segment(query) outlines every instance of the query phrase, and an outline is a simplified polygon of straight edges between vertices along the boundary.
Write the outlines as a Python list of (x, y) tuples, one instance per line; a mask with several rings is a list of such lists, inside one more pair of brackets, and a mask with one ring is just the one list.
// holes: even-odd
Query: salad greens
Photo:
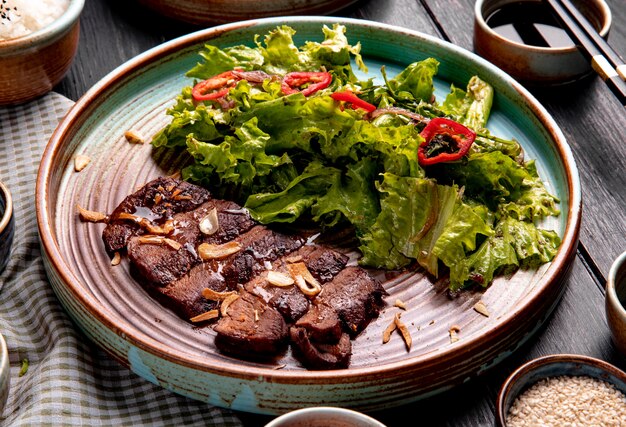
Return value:
[[(198, 102), (194, 99), (191, 86), (183, 89), (175, 105), (167, 111), (172, 120), (151, 142), (156, 147), (185, 148), (194, 159), (183, 171), (183, 178), (210, 188), (216, 196), (233, 198), (244, 205), (260, 223), (291, 223), (301, 220), (313, 220), (323, 228), (352, 226), (358, 239), (362, 265), (397, 270), (416, 262), (436, 277), (449, 270), (450, 288), (456, 290), (474, 283), (487, 287), (496, 275), (522, 268), (534, 268), (553, 259), (561, 240), (556, 233), (535, 226), (543, 217), (559, 215), (557, 198), (547, 192), (532, 161), (524, 161), (519, 143), (493, 136), (486, 128), (494, 94), (492, 86), (475, 75), (464, 90), (454, 86), (441, 104), (433, 99), (433, 79), (440, 63), (432, 58), (411, 64), (393, 78), (382, 69), (385, 85), (376, 85), (373, 79), (359, 81), (353, 72), (352, 61), (365, 72), (359, 44), (349, 45), (343, 25), (323, 28), (324, 42), (308, 42), (299, 48), (293, 43), (294, 30), (284, 25), (255, 40), (255, 47), (235, 46), (222, 49), (207, 44), (200, 53), (202, 60), (186, 74), (197, 82), (231, 70), (263, 72), (269, 77), (259, 81), (240, 78), (222, 99)], [(467, 156), (458, 161), (423, 167), (418, 163), (417, 150), (423, 140), (419, 133), (425, 123), (415, 118), (447, 117), (472, 129), (478, 134)], [(290, 72), (315, 72), (328, 71), (333, 77), (329, 86), (306, 97), (299, 91), (285, 96), (281, 90), (281, 77)], [(379, 109), (374, 114), (341, 103), (331, 97), (333, 93), (347, 90)]]

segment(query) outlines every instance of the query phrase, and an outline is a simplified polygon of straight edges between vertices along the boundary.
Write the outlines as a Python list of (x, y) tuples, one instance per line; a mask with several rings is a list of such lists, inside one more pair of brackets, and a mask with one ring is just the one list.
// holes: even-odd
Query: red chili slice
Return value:
[(467, 154), (476, 136), (475, 132), (468, 128), (452, 120), (445, 118), (435, 118), (430, 120), (420, 134), (425, 140), (420, 144), (418, 151), (418, 161), (421, 166), (426, 166), (439, 163), (455, 161), (460, 159)]
[(227, 71), (217, 75), (196, 84), (192, 91), (193, 98), (197, 101), (213, 100), (224, 97), (229, 92), (232, 87), (234, 87), (239, 79), (239, 77), (235, 76), (232, 71)]
[[(308, 96), (316, 92), (329, 86), (332, 80), (332, 75), (327, 72), (291, 72), (284, 76), (281, 83), (281, 89), (284, 94), (287, 95), (299, 92), (306, 96)], [(308, 84), (304, 89), (300, 90), (301, 87)]]
[(369, 112), (376, 110), (376, 106), (365, 101), (359, 98), (350, 91), (347, 90), (342, 92), (336, 92), (331, 94), (331, 97), (336, 100), (350, 103), (354, 109), (361, 108)]

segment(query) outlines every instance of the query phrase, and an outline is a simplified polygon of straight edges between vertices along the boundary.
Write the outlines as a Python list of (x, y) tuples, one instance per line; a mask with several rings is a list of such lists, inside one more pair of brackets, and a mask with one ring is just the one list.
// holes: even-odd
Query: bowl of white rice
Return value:
[(68, 70), (77, 50), (79, 35), (79, 18), (84, 5), (84, 0), (0, 0), (0, 68), (4, 74), (0, 82), (0, 105), (6, 105), (24, 103), (47, 93), (61, 80)]
[(496, 405), (496, 424), (500, 427), (529, 427), (533, 426), (552, 427), (572, 426), (583, 427), (622, 427), (626, 421), (626, 373), (607, 362), (593, 357), (571, 354), (556, 354), (538, 358), (526, 363), (514, 371), (504, 383), (499, 393)]

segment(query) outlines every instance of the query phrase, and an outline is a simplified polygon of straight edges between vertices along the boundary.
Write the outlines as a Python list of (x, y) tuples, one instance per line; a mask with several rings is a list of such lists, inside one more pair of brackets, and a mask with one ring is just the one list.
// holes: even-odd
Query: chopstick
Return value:
[(546, 0), (556, 16), (563, 25), (563, 28), (573, 40), (581, 47), (581, 51), (591, 63), (592, 67), (600, 76), (622, 104), (626, 106), (626, 66), (620, 57), (597, 32), (578, 10), (572, 4), (569, 0)]

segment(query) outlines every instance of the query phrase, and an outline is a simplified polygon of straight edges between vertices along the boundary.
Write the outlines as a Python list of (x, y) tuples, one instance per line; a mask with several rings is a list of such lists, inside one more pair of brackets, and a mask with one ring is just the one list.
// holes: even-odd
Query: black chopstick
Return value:
[(570, 0), (561, 0), (561, 3), (575, 21), (585, 32), (593, 42), (597, 48), (607, 59), (615, 69), (622, 80), (626, 80), (626, 65), (624, 61), (617, 52), (615, 52), (609, 44), (600, 35), (583, 14), (572, 4)]
[[(582, 47), (581, 51), (591, 63), (593, 69), (598, 73), (621, 103), (626, 106), (626, 83), (620, 76), (616, 68), (622, 66), (619, 71), (623, 70), (623, 62), (619, 57), (597, 33), (585, 19), (586, 24), (579, 25), (575, 19), (564, 5), (565, 1), (573, 8), (569, 0), (546, 0), (552, 9), (555, 15), (563, 25), (563, 28), (578, 46)], [(597, 35), (599, 46), (594, 40), (593, 34)], [(617, 63), (610, 63), (617, 59)], [(609, 55), (604, 55), (605, 51)]]

